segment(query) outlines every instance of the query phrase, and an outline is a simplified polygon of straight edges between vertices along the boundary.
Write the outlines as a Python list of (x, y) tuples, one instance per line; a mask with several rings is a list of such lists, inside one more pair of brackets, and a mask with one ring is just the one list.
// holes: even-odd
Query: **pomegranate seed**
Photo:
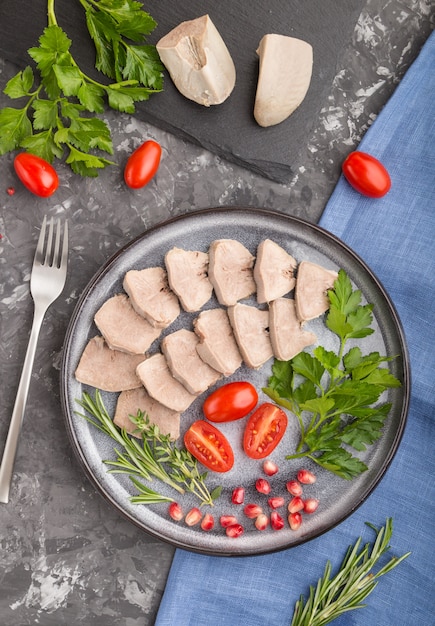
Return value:
[(231, 499), (234, 504), (243, 504), (245, 495), (245, 489), (242, 487), (237, 487), (233, 490), (232, 494), (232, 498)]
[(244, 531), (244, 529), (242, 525), (238, 523), (236, 523), (226, 527), (226, 534), (228, 537), (235, 538), (239, 537)]
[(209, 531), (213, 529), (214, 525), (214, 518), (210, 513), (206, 513), (201, 521), (201, 526), (202, 530), (207, 531)]
[(237, 519), (235, 516), (231, 515), (222, 515), (220, 518), (220, 522), (221, 526), (225, 528), (232, 525), (237, 524)]
[(168, 511), (171, 518), (176, 521), (180, 521), (183, 517), (183, 512), (181, 506), (176, 502), (172, 502), (169, 506)]
[(268, 476), (272, 476), (276, 474), (278, 471), (278, 466), (273, 461), (269, 460), (265, 460), (263, 464), (263, 469), (264, 473)]
[(14, 187), (8, 187), (7, 190), (7, 194), (10, 196), (14, 195), (16, 190), (15, 189)]
[(304, 512), (308, 514), (310, 514), (314, 513), (317, 509), (320, 501), (314, 498), (309, 498), (305, 500), (304, 501)]
[(272, 497), (268, 499), (268, 503), (269, 505), (272, 509), (276, 509), (281, 507), (284, 505), (285, 501), (283, 497)]
[(301, 469), (303, 470), (298, 471), (297, 477), (300, 482), (304, 484), (312, 484), (316, 482), (316, 476), (310, 471), (305, 469)]
[(293, 530), (297, 530), (301, 525), (302, 521), (302, 517), (300, 513), (298, 512), (294, 512), (289, 514), (288, 519), (289, 524), (291, 529)]
[(255, 526), (257, 530), (261, 531), (265, 530), (268, 526), (269, 524), (269, 520), (268, 516), (263, 513), (261, 513), (255, 520)]
[(202, 518), (202, 514), (200, 510), (196, 507), (194, 507), (186, 514), (185, 518), (185, 522), (188, 526), (192, 526), (198, 523)]
[(304, 510), (304, 502), (301, 497), (295, 496), (297, 497), (292, 498), (288, 505), (288, 509), (289, 513), (295, 513)]
[(296, 496), (301, 496), (303, 492), (303, 490), (301, 484), (296, 480), (291, 480), (286, 483), (287, 492), (288, 491), (291, 495)]
[(263, 509), (259, 505), (251, 503), (244, 506), (244, 513), (248, 518), (253, 519), (257, 517), (261, 514), (263, 513)]
[(270, 516), (271, 527), (275, 530), (281, 530), (284, 526), (284, 521), (282, 517), (276, 511), (272, 511), (271, 515)]
[(270, 493), (271, 489), (270, 483), (265, 479), (263, 478), (259, 478), (256, 482), (255, 486), (258, 492), (268, 495)]

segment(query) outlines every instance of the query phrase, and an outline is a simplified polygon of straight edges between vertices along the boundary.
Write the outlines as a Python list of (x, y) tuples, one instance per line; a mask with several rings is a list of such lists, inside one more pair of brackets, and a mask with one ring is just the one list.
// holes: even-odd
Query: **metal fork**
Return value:
[(63, 244), (61, 249), (61, 233), (62, 229), (60, 219), (57, 219), (55, 238), (54, 234), (55, 229), (53, 217), (49, 223), (47, 240), (45, 243), (47, 220), (44, 216), (33, 264), (30, 283), (30, 289), (34, 302), (34, 315), (32, 328), (8, 433), (0, 470), (0, 502), (8, 504), (10, 486), (19, 437), (23, 420), (34, 360), (40, 329), (47, 309), (60, 295), (63, 290), (66, 279), (68, 251), (68, 225), (66, 221), (63, 236)]

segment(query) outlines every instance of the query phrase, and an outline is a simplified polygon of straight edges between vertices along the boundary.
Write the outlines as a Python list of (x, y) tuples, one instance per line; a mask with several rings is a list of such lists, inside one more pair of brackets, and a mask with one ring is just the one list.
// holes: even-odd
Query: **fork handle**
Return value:
[(42, 323), (47, 307), (35, 304), (34, 314), (32, 327), (21, 376), (18, 388), (7, 437), (0, 468), (0, 503), (8, 503), (9, 499), (9, 493), (14, 464), (28, 393), (38, 339)]

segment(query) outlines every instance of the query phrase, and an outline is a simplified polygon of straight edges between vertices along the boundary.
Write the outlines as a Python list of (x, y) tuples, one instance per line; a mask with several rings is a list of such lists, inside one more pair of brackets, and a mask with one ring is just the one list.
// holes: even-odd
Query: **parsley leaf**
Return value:
[(350, 480), (367, 470), (367, 466), (354, 454), (365, 450), (381, 437), (384, 423), (391, 408), (391, 403), (381, 401), (381, 396), (387, 389), (400, 386), (400, 382), (385, 365), (392, 357), (383, 356), (376, 352), (363, 355), (360, 347), (354, 346), (346, 351), (348, 339), (362, 339), (375, 331), (371, 328), (373, 305), (361, 303), (363, 294), (358, 290), (353, 290), (351, 282), (344, 270), (340, 270), (333, 289), (328, 292), (330, 307), (326, 319), (326, 326), (341, 339), (338, 353), (327, 350), (322, 346), (317, 346), (312, 353), (302, 352), (287, 362), (275, 361), (272, 368), (272, 374), (264, 391), (275, 402), (293, 412), (299, 422), (301, 437), (295, 453), (285, 457), (291, 459), (307, 456), (319, 465), (345, 479)]

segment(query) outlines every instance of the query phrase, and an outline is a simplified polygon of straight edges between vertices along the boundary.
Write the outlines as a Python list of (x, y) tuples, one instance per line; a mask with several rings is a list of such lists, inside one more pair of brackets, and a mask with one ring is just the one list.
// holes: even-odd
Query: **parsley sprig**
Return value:
[(410, 555), (410, 551), (398, 558), (394, 556), (376, 572), (372, 571), (390, 548), (389, 543), (391, 539), (393, 530), (393, 523), (392, 518), (387, 518), (385, 526), (378, 529), (371, 524), (367, 524), (376, 532), (376, 538), (372, 546), (368, 543), (361, 547), (362, 541), (361, 536), (354, 545), (349, 547), (337, 573), (331, 578), (332, 568), (330, 561), (327, 562), (323, 575), (318, 581), (316, 586), (311, 586), (309, 596), (306, 601), (303, 594), (296, 603), (292, 620), (291, 626), (324, 626), (345, 613), (365, 606), (362, 602), (377, 586), (379, 578), (391, 571)]
[(298, 418), (301, 435), (295, 454), (287, 455), (287, 459), (307, 457), (319, 465), (345, 479), (352, 479), (367, 470), (367, 466), (352, 451), (363, 451), (381, 437), (383, 425), (391, 407), (391, 403), (378, 401), (386, 389), (400, 386), (400, 382), (383, 364), (393, 359), (375, 352), (364, 355), (357, 345), (347, 350), (349, 340), (361, 339), (372, 334), (373, 304), (361, 304), (361, 290), (353, 290), (351, 282), (345, 271), (340, 270), (333, 289), (328, 291), (330, 306), (325, 325), (339, 338), (340, 344), (337, 354), (318, 345), (312, 353), (303, 352), (286, 362), (275, 360), (265, 393), (278, 404), (290, 410)]
[(142, 4), (133, 0), (79, 0), (85, 11), (87, 27), (96, 49), (96, 68), (114, 82), (100, 82), (83, 72), (70, 52), (72, 42), (57, 22), (53, 0), (47, 0), (48, 24), (39, 39), (39, 45), (27, 51), (36, 64), (37, 76), (30, 65), (9, 80), (3, 92), (12, 99), (27, 99), (22, 108), (6, 107), (0, 111), (0, 154), (22, 148), (51, 162), (66, 155), (66, 161), (75, 173), (85, 176), (97, 176), (99, 170), (114, 163), (107, 157), (114, 153), (110, 130), (106, 122), (95, 115), (103, 113), (105, 104), (118, 111), (135, 113), (135, 102), (147, 100), (151, 94), (162, 90), (163, 82), (162, 66), (155, 47), (141, 43), (157, 24), (143, 9)]
[(173, 501), (173, 498), (160, 494), (141, 481), (145, 480), (150, 481), (154, 477), (181, 493), (190, 492), (200, 500), (201, 504), (212, 505), (221, 493), (221, 487), (216, 488), (210, 493), (206, 485), (207, 472), (200, 473), (196, 459), (186, 449), (179, 449), (168, 435), (162, 434), (157, 426), (151, 423), (147, 415), (139, 410), (136, 416), (131, 417), (142, 437), (142, 441), (132, 437), (123, 429), (118, 428), (113, 422), (103, 402), (100, 391), (96, 390), (94, 400), (86, 391), (82, 395), (82, 399), (76, 401), (87, 413), (77, 413), (95, 427), (113, 439), (120, 447), (115, 448), (116, 460), (110, 459), (103, 461), (112, 468), (109, 473), (123, 473), (129, 476), (138, 493), (130, 497), (130, 501), (135, 504), (148, 504)]

